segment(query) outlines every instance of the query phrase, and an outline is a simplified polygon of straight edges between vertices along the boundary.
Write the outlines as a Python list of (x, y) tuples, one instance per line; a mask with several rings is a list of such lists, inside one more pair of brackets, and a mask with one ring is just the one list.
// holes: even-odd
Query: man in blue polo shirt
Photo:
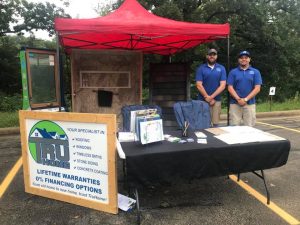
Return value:
[(217, 63), (217, 51), (214, 49), (209, 49), (206, 56), (207, 63), (205, 63), (198, 67), (196, 73), (196, 84), (198, 91), (199, 89), (198, 98), (199, 100), (206, 101), (210, 106), (211, 122), (214, 127), (218, 126), (220, 118), (221, 110), (221, 92), (225, 89), (226, 85), (226, 72), (225, 67)]
[(231, 70), (228, 76), (227, 85), (228, 83), (228, 90), (231, 96), (230, 99), (230, 125), (241, 125), (241, 122), (243, 119), (244, 125), (250, 126), (254, 126), (256, 121), (256, 113), (255, 96), (259, 93), (261, 88), (262, 82), (260, 71), (252, 67), (250, 64), (251, 59), (249, 51), (241, 51), (239, 55), (238, 60), (239, 66)]

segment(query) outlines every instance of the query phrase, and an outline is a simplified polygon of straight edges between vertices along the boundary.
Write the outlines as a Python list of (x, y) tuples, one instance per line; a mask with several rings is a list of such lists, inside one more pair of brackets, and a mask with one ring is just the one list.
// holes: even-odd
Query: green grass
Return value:
[[(287, 101), (280, 103), (272, 102), (271, 111), (283, 111), (292, 110), (296, 110), (300, 109), (300, 100), (287, 100)], [(270, 102), (267, 102), (258, 104), (257, 105), (256, 111), (259, 112), (270, 112)]]
[(9, 127), (17, 127), (19, 126), (19, 122), (18, 113), (17, 111), (15, 112), (0, 112), (0, 128)]
[[(272, 102), (272, 106), (270, 111), (270, 102), (268, 102), (258, 103), (256, 107), (256, 112), (268, 112), (273, 111), (271, 112), (278, 111), (282, 111), (295, 110), (299, 110), (300, 108), (300, 100), (288, 100), (284, 102)], [(222, 108), (222, 113), (226, 114), (227, 113), (227, 109), (223, 107)]]

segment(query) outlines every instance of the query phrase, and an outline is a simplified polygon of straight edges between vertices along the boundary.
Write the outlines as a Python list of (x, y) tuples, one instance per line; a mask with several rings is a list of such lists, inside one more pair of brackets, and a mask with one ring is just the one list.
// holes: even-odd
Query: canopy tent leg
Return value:
[(57, 92), (58, 94), (57, 99), (58, 97), (59, 108), (59, 112), (61, 112), (62, 103), (61, 96), (62, 96), (61, 89), (61, 81), (60, 60), (59, 43), (59, 36), (57, 31), (56, 34), (56, 66), (57, 64), (56, 68), (58, 76), (57, 85), (58, 90)]
[(141, 221), (141, 213), (139, 199), (138, 189), (136, 187), (134, 190), (134, 194), (136, 199), (136, 203), (137, 215), (137, 225), (140, 225)]
[(130, 195), (131, 191), (130, 185), (129, 184), (127, 170), (126, 159), (122, 160), (123, 162), (123, 171), (124, 183), (123, 187), (127, 192), (128, 196)]
[[(228, 34), (227, 39), (227, 70), (229, 74), (230, 68), (230, 38)], [(229, 122), (230, 120), (229, 116), (230, 100), (230, 95), (228, 89), (227, 92), (227, 126), (229, 126)]]

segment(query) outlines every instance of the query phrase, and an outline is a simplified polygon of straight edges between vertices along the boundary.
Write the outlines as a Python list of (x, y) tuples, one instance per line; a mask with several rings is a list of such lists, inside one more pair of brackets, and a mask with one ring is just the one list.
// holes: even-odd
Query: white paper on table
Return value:
[(249, 126), (228, 126), (226, 127), (220, 127), (220, 129), (227, 132), (228, 133), (236, 134), (247, 133), (259, 133), (264, 132), (260, 130)]
[(124, 211), (127, 211), (133, 207), (133, 206), (136, 202), (137, 201), (133, 199), (119, 193), (118, 194), (118, 208), (119, 208)]
[(202, 144), (207, 144), (207, 139), (200, 138), (202, 139), (197, 139), (197, 143)]
[(231, 127), (221, 127), (229, 133), (222, 134), (214, 137), (228, 144), (240, 144), (258, 142), (265, 142), (270, 141), (285, 140), (285, 139), (280, 137), (260, 130), (252, 127), (244, 126), (235, 126)]
[(266, 132), (264, 132), (266, 136), (267, 136), (271, 139), (270, 140), (272, 139), (272, 141), (279, 140), (286, 140), (286, 139), (276, 135)]
[(208, 136), (202, 132), (198, 131), (196, 131), (195, 134), (197, 137), (198, 138), (205, 138)]
[(215, 135), (219, 135), (225, 133), (226, 133), (226, 131), (221, 129), (222, 128), (216, 127), (212, 127), (214, 128), (210, 128), (204, 129), (207, 131)]
[(118, 135), (118, 140), (121, 142), (131, 142), (135, 141), (135, 133), (131, 132), (119, 132)]
[(233, 144), (240, 144), (241, 142), (245, 142), (241, 139), (243, 138), (239, 135), (238, 137), (238, 135), (228, 134), (224, 134), (220, 135), (214, 137), (230, 145)]

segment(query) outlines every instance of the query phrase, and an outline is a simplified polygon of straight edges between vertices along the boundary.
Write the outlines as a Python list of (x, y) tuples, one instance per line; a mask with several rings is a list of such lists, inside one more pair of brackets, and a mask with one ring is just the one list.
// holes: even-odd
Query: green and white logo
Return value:
[(67, 136), (64, 130), (60, 126), (55, 123), (51, 121), (44, 120), (38, 122), (31, 128), (28, 139), (29, 146), (29, 150), (32, 157), (37, 163), (45, 165), (63, 168), (70, 169), (70, 164), (69, 141)]

